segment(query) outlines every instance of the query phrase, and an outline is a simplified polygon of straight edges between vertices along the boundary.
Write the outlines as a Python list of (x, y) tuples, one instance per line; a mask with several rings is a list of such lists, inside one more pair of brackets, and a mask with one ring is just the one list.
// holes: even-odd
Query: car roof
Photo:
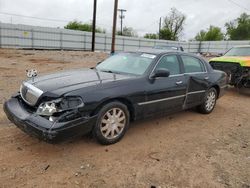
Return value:
[(173, 53), (183, 55), (187, 55), (197, 57), (197, 55), (190, 53), (182, 51), (172, 50), (155, 49), (151, 48), (146, 48), (144, 49), (139, 49), (136, 51), (124, 51), (124, 53), (144, 53), (156, 55), (159, 56), (157, 55), (162, 55), (170, 53)]
[(170, 52), (177, 52), (177, 50), (173, 50), (159, 49), (150, 48), (146, 48), (144, 49), (139, 49), (136, 51), (134, 52), (141, 53), (147, 53), (157, 55)]

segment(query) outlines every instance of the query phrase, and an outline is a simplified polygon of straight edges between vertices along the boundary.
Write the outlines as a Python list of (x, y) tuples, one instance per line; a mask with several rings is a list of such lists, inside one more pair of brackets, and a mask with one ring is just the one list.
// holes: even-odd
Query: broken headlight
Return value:
[(56, 113), (58, 113), (70, 110), (79, 108), (84, 106), (84, 104), (81, 98), (79, 97), (64, 97), (66, 98), (62, 98), (54, 100), (41, 103), (38, 108), (36, 112), (39, 115), (46, 116), (50, 116)]

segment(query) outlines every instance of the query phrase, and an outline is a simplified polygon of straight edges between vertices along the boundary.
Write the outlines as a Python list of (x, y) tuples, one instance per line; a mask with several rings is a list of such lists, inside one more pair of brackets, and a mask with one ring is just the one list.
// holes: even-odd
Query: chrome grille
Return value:
[(23, 82), (23, 83), (20, 88), (20, 93), (23, 100), (28, 104), (32, 106), (34, 106), (37, 102), (39, 98), (43, 93), (43, 91), (42, 91), (31, 84), (26, 82)]

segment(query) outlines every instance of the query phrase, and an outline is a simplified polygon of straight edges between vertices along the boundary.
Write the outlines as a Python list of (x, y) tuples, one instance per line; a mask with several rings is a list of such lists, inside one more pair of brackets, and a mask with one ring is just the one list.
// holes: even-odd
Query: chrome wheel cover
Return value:
[(100, 123), (100, 129), (101, 133), (105, 138), (109, 139), (113, 139), (119, 136), (122, 132), (126, 124), (126, 116), (123, 110), (119, 108), (113, 108), (109, 110), (103, 115), (103, 116)]
[(216, 95), (214, 91), (210, 91), (207, 95), (205, 105), (207, 111), (211, 111), (214, 107), (216, 102)]

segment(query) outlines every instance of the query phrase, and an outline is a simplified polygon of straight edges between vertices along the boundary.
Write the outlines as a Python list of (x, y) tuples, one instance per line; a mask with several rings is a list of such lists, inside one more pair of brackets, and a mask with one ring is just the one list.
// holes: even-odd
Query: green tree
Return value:
[(221, 28), (213, 26), (210, 26), (208, 30), (206, 31), (202, 30), (195, 36), (195, 40), (200, 41), (219, 41), (224, 39), (224, 35), (221, 30)]
[[(137, 37), (138, 36), (135, 30), (131, 27), (124, 27), (123, 30), (122, 35), (124, 36), (133, 37)], [(120, 35), (121, 35), (121, 31), (118, 31), (117, 34)]]
[(170, 14), (164, 18), (163, 27), (160, 31), (159, 35), (160, 37), (160, 39), (171, 40), (178, 40), (184, 29), (184, 25), (186, 18), (186, 16), (180, 12), (175, 8), (171, 8)]
[(203, 30), (202, 30), (198, 33), (197, 34), (195, 37), (195, 40), (198, 41), (205, 41), (206, 40), (206, 36), (207, 32)]
[(246, 14), (248, 13), (244, 13), (240, 15), (240, 17), (232, 21), (225, 24), (225, 26), (227, 30), (227, 35), (230, 40), (250, 40), (250, 15)]
[[(90, 24), (84, 23), (77, 21), (71, 21), (73, 22), (69, 22), (66, 26), (63, 27), (66, 29), (77, 30), (91, 32), (92, 30), (92, 25)], [(105, 30), (97, 27), (96, 30), (97, 33), (105, 33)]]
[(154, 33), (146, 33), (144, 36), (144, 38), (153, 39), (158, 39), (158, 35)]

